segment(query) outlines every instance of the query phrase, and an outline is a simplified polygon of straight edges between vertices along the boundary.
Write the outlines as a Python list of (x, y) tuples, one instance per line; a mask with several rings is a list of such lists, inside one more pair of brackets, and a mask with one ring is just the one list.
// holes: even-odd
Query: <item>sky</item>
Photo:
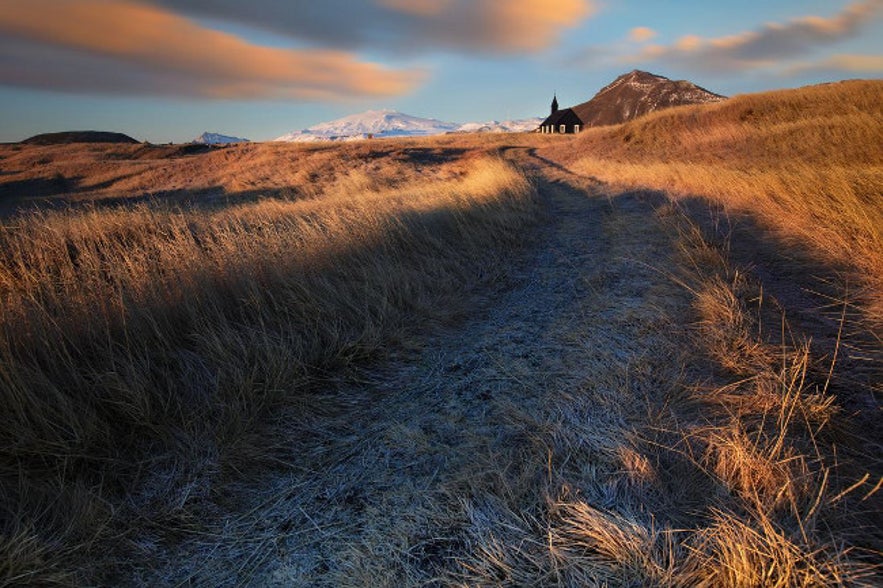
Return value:
[(0, 0), (0, 141), (17, 141), (38, 133), (66, 130), (109, 130), (157, 143), (189, 141), (207, 130), (261, 141), (359, 111), (386, 108), (457, 123), (546, 116), (554, 91), (563, 107), (584, 102), (619, 75), (637, 68), (674, 79), (686, 79), (715, 92), (732, 95), (846, 79), (883, 77), (883, 0), (500, 0)]

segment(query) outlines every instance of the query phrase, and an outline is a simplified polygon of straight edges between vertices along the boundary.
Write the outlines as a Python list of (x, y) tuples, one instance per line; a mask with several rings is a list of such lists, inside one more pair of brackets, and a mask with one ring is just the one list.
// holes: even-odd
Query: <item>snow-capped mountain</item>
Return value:
[(504, 133), (525, 132), (533, 132), (542, 123), (544, 119), (539, 117), (525, 119), (501, 121), (476, 122), (466, 123), (460, 126), (456, 131), (465, 133), (476, 132), (500, 132)]
[(203, 144), (223, 144), (230, 143), (249, 142), (248, 139), (225, 135), (217, 133), (205, 132), (204, 133), (192, 141), (192, 143)]
[(279, 137), (275, 141), (295, 142), (310, 141), (336, 141), (362, 139), (371, 136), (378, 138), (393, 137), (428, 136), (456, 131), (460, 125), (428, 118), (421, 118), (390, 110), (372, 110), (312, 126), (301, 131), (295, 131)]

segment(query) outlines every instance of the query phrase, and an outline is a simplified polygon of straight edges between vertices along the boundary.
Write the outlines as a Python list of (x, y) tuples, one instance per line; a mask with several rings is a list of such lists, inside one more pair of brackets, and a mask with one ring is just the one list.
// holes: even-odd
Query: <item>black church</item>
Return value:
[(559, 109), (557, 96), (554, 96), (551, 106), (551, 115), (545, 119), (536, 132), (545, 133), (573, 134), (580, 132), (583, 127), (583, 122), (571, 108), (563, 109)]

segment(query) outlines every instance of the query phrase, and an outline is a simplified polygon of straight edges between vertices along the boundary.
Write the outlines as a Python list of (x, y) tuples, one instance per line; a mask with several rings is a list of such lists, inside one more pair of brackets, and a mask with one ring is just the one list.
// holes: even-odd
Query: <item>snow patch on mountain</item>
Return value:
[(316, 125), (300, 131), (295, 131), (279, 137), (274, 141), (294, 142), (317, 141), (333, 141), (354, 140), (372, 137), (376, 138), (426, 136), (441, 134), (455, 131), (460, 125), (435, 119), (417, 117), (391, 110), (371, 110)]
[(531, 132), (537, 129), (544, 119), (539, 117), (535, 118), (521, 119), (515, 120), (478, 122), (465, 123), (456, 130), (463, 133), (482, 132), (498, 132), (502, 133)]
[(209, 132), (205, 132), (193, 140), (192, 143), (203, 144), (225, 144), (232, 143), (249, 142), (248, 139)]
[(348, 116), (328, 122), (318, 124), (303, 130), (288, 133), (275, 139), (275, 141), (286, 142), (345, 141), (365, 139), (370, 137), (379, 138), (428, 136), (451, 133), (487, 132), (532, 132), (542, 123), (542, 118), (535, 118), (501, 121), (475, 122), (462, 124), (442, 121), (436, 119), (418, 117), (391, 110), (373, 110)]

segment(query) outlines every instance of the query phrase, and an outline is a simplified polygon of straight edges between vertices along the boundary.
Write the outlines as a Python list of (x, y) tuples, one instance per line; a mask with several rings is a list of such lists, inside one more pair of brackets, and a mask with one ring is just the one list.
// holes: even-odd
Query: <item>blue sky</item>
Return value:
[(152, 142), (188, 141), (205, 130), (265, 140), (330, 119), (369, 109), (392, 108), (415, 115), (461, 122), (545, 115), (554, 90), (563, 106), (583, 102), (621, 73), (640, 68), (676, 79), (687, 79), (716, 92), (730, 95), (851, 78), (883, 77), (883, 0), (731, 0), (705, 1), (595, 0), (103, 0), (1, 0), (0, 19), (0, 141), (15, 141), (40, 132), (74, 129), (115, 130)]

